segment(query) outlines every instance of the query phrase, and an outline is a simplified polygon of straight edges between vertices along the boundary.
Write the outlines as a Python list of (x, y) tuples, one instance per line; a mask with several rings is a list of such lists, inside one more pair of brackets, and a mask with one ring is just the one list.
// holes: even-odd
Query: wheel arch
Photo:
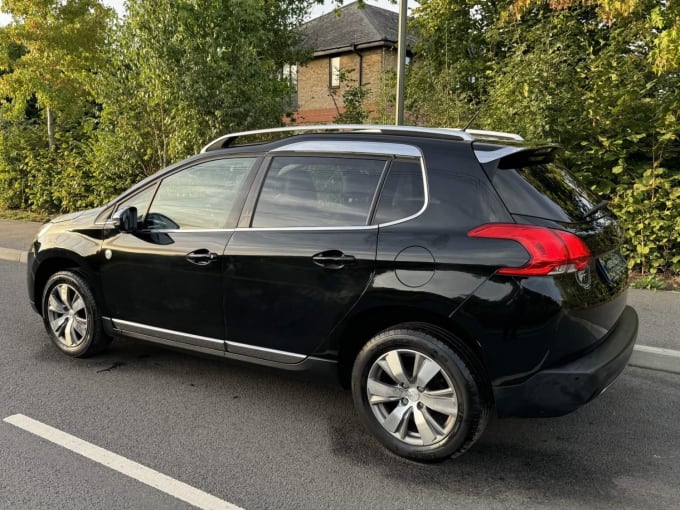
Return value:
[(381, 331), (403, 324), (425, 330), (441, 339), (453, 347), (465, 350), (485, 376), (487, 372), (483, 360), (481, 348), (472, 336), (453, 319), (420, 308), (388, 306), (368, 309), (358, 313), (347, 319), (338, 332), (334, 335), (336, 344), (338, 348), (338, 376), (343, 387), (349, 388), (353, 364), (362, 347), (374, 336)]
[(34, 297), (36, 308), (42, 317), (43, 313), (42, 308), (42, 300), (44, 288), (51, 276), (60, 271), (68, 270), (72, 270), (79, 273), (84, 276), (90, 276), (91, 270), (85, 260), (73, 253), (67, 251), (59, 250), (51, 253), (42, 254), (41, 260), (35, 272), (33, 285)]

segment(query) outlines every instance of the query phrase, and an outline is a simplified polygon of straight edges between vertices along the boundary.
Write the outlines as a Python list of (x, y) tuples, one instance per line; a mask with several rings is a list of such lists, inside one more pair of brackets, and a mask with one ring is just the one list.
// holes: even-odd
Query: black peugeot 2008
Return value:
[[(351, 388), (359, 418), (387, 448), (407, 458), (434, 462), (463, 452), (480, 437), (492, 412), (500, 416), (556, 416), (571, 412), (600, 394), (623, 370), (632, 352), (638, 325), (636, 312), (626, 305), (627, 265), (620, 253), (622, 234), (610, 212), (555, 161), (556, 146), (526, 144), (517, 134), (409, 127), (340, 125), (284, 128), (226, 135), (209, 144), (200, 154), (158, 172), (100, 208), (55, 218), (40, 230), (29, 252), (28, 291), (53, 343), (66, 354), (79, 357), (98, 353), (117, 335), (236, 360), (332, 376)], [(278, 134), (276, 141), (236, 145), (236, 140)]]

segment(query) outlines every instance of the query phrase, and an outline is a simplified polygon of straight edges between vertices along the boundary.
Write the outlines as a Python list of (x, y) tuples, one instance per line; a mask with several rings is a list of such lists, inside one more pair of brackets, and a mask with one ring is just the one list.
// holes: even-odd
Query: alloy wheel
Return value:
[(59, 283), (53, 287), (49, 294), (47, 310), (49, 325), (56, 339), (66, 348), (72, 349), (78, 346), (85, 340), (88, 330), (88, 314), (84, 299), (77, 289), (67, 283)]
[(366, 390), (370, 407), (381, 426), (394, 437), (410, 445), (419, 446), (429, 446), (444, 440), (454, 432), (460, 411), (458, 397), (455, 387), (450, 377), (439, 363), (423, 353), (408, 349), (395, 349), (382, 354), (372, 365), (368, 374)]

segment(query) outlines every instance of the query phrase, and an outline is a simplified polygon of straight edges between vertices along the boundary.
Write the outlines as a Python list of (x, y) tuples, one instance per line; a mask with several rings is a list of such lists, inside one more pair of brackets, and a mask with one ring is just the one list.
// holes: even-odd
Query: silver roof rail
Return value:
[(521, 136), (515, 134), (487, 131), (467, 130), (448, 128), (434, 128), (415, 126), (375, 125), (351, 124), (326, 124), (322, 125), (310, 125), (290, 126), (256, 130), (247, 131), (228, 134), (215, 139), (205, 146), (201, 151), (203, 153), (228, 147), (238, 138), (245, 136), (278, 133), (309, 132), (343, 132), (366, 133), (399, 134), (418, 133), (454, 138), (459, 140), (470, 141), (475, 140), (474, 134), (478, 134), (482, 137), (515, 140), (519, 141), (523, 140)]
[(524, 141), (524, 138), (518, 134), (510, 133), (506, 132), (492, 131), (471, 129), (467, 129), (466, 132), (474, 136), (476, 135), (480, 138), (485, 138), (501, 140)]

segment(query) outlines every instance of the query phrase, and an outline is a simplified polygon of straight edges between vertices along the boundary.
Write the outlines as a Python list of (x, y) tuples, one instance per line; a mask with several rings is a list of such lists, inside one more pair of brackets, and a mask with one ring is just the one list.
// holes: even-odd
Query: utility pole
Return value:
[(54, 124), (54, 120), (53, 116), (52, 111), (49, 106), (45, 109), (46, 115), (47, 126), (48, 136), (48, 145), (50, 149), (55, 149), (55, 141)]
[(406, 28), (407, 24), (407, 4), (408, 0), (399, 0), (399, 13), (398, 46), (397, 78), (396, 109), (396, 114), (395, 125), (403, 125), (404, 121), (404, 89), (406, 56), (407, 36)]

